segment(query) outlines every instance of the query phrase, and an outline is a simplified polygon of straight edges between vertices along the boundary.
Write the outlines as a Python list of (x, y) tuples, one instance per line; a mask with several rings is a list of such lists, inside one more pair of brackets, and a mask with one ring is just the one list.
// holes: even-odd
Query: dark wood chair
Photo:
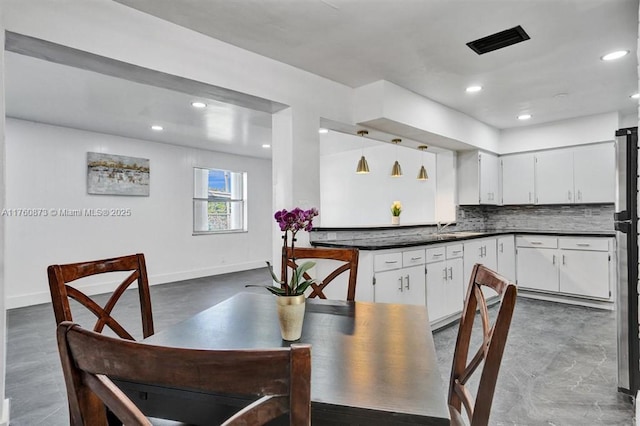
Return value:
[[(56, 323), (58, 324), (64, 321), (73, 321), (69, 298), (76, 300), (90, 311), (98, 318), (93, 330), (101, 333), (106, 325), (114, 332), (123, 339), (135, 340), (129, 332), (111, 316), (113, 309), (120, 298), (130, 285), (137, 281), (141, 312), (143, 336), (146, 338), (154, 333), (150, 294), (144, 254), (135, 254), (122, 257), (60, 265), (50, 265), (47, 269), (49, 283)], [(79, 279), (110, 272), (131, 272), (115, 290), (103, 308), (84, 293), (69, 284)]]
[[(516, 301), (517, 287), (506, 279), (480, 264), (476, 264), (472, 271), (456, 343), (449, 387), (448, 400), (452, 425), (465, 425), (460, 411), (463, 404), (471, 426), (487, 426), (499, 370)], [(478, 351), (467, 365), (467, 362), (474, 321), (478, 310), (482, 323), (482, 342)], [(482, 287), (492, 288), (501, 298), (497, 315), (491, 327), (488, 310)], [(475, 401), (466, 386), (467, 381), (484, 359), (484, 364), (479, 382)]]
[(107, 424), (105, 405), (126, 425), (152, 425), (147, 418), (111, 379), (151, 384), (213, 393), (248, 396), (256, 400), (239, 411), (226, 421), (223, 425), (260, 425), (289, 412), (290, 425), (310, 425), (310, 386), (311, 364), (310, 345), (305, 344), (293, 345), (289, 348), (282, 348), (259, 350), (205, 350), (163, 347), (110, 337), (85, 329), (74, 323), (65, 321), (58, 325), (57, 332), (58, 344), (68, 395), (72, 426), (103, 426)]
[[(282, 271), (285, 272), (285, 258), (287, 267), (294, 269), (300, 264), (307, 260), (318, 259), (324, 259), (337, 261), (342, 263), (319, 283), (315, 283), (311, 285), (312, 292), (307, 297), (312, 298), (318, 297), (322, 299), (327, 298), (323, 291), (336, 277), (349, 270), (347, 295), (345, 300), (354, 301), (355, 297), (359, 252), (357, 248), (343, 249), (313, 248), (294, 248), (294, 252), (289, 246), (282, 262)], [(305, 273), (303, 278), (308, 279), (312, 278), (309, 274)]]

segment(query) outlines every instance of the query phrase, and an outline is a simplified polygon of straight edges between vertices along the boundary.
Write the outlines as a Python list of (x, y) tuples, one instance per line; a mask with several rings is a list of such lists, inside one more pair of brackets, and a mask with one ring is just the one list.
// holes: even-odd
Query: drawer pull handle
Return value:
[(454, 250), (453, 249), (452, 254), (458, 254), (462, 252), (461, 250)]
[(531, 241), (531, 244), (534, 245), (541, 245), (542, 243), (543, 242), (535, 241)]
[(399, 280), (400, 285), (399, 288), (400, 292), (403, 292), (403, 277), (400, 277)]
[(423, 258), (421, 257), (411, 257), (411, 261), (415, 261), (420, 260)]
[(406, 280), (406, 284), (405, 288), (408, 290), (410, 290), (410, 276), (408, 275), (407, 274), (405, 278)]
[(443, 255), (444, 254), (438, 253), (440, 254), (433, 254), (433, 257), (439, 257)]
[(385, 261), (386, 264), (393, 264), (398, 263), (398, 261)]
[(588, 243), (577, 243), (576, 245), (580, 247), (588, 247), (591, 245)]

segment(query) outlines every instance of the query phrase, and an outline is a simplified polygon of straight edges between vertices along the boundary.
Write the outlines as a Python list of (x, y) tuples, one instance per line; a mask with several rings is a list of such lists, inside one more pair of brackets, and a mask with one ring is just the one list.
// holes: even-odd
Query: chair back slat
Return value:
[[(293, 345), (289, 348), (282, 348), (259, 350), (204, 350), (163, 347), (110, 337), (82, 328), (78, 325), (65, 321), (58, 326), (58, 344), (66, 382), (72, 419), (81, 419), (81, 423), (71, 422), (75, 425), (102, 425), (101, 420), (105, 415), (103, 406), (95, 403), (96, 399), (103, 402), (124, 424), (147, 425), (141, 412), (108, 378), (113, 378), (128, 381), (204, 392), (255, 397), (257, 401), (244, 408), (226, 424), (240, 424), (250, 418), (249, 424), (263, 424), (289, 411), (292, 425), (308, 425), (310, 421), (310, 345)], [(84, 419), (90, 419), (98, 423), (89, 423)]]
[[(472, 426), (488, 426), (491, 407), (500, 366), (516, 301), (517, 289), (515, 285), (491, 270), (480, 264), (476, 264), (473, 268), (468, 288), (456, 343), (450, 380), (448, 400), (450, 408), (460, 414), (463, 405)], [(499, 309), (493, 325), (490, 324), (488, 309), (482, 287), (492, 288), (501, 298)], [(481, 320), (482, 342), (480, 347), (470, 362), (467, 362), (475, 317), (478, 310)], [(475, 400), (465, 385), (483, 360), (484, 362)]]
[[(144, 254), (135, 254), (122, 257), (59, 265), (51, 265), (47, 268), (49, 283), (56, 323), (60, 323), (64, 321), (74, 321), (68, 298), (74, 299), (94, 314), (98, 318), (93, 328), (99, 333), (107, 326), (120, 337), (133, 340), (132, 335), (121, 326), (111, 315), (112, 311), (123, 294), (133, 283), (137, 283), (141, 313), (143, 337), (147, 337), (153, 334), (154, 330), (150, 294)], [(103, 308), (90, 297), (78, 289), (77, 285), (73, 286), (68, 283), (92, 276), (112, 272), (131, 272), (111, 295)]]
[[(303, 261), (315, 259), (323, 259), (343, 262), (320, 282), (311, 285), (311, 292), (307, 297), (312, 298), (317, 297), (323, 299), (327, 298), (323, 290), (338, 276), (348, 271), (349, 272), (347, 293), (346, 300), (351, 301), (355, 301), (359, 252), (357, 248), (343, 249), (337, 249), (296, 247), (293, 252), (289, 246), (286, 250), (286, 256), (283, 256), (282, 266), (283, 276), (286, 267), (295, 270)], [(303, 278), (308, 279), (313, 278), (306, 272)]]

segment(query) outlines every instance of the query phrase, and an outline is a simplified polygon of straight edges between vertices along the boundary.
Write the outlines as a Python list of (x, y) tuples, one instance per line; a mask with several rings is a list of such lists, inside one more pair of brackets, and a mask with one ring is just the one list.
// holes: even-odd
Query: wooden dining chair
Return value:
[[(449, 387), (448, 400), (452, 426), (465, 425), (461, 412), (461, 406), (464, 405), (471, 426), (484, 426), (488, 424), (496, 383), (516, 301), (517, 289), (515, 285), (479, 263), (473, 267), (456, 343)], [(482, 342), (480, 348), (467, 365), (467, 362), (474, 322), (478, 309), (482, 324)], [(484, 287), (493, 289), (501, 298), (496, 319), (491, 327), (487, 305), (482, 289)], [(475, 401), (466, 386), (467, 382), (484, 359), (484, 364), (480, 378)]]
[(65, 321), (58, 325), (57, 332), (58, 344), (68, 395), (72, 426), (103, 426), (107, 424), (105, 405), (127, 426), (151, 425), (148, 419), (111, 379), (221, 394), (245, 396), (256, 400), (228, 419), (223, 425), (261, 425), (288, 412), (291, 426), (310, 425), (310, 387), (311, 365), (310, 344), (295, 344), (290, 347), (258, 350), (205, 350), (164, 347), (110, 337), (85, 329), (74, 323)]
[[(136, 254), (115, 258), (60, 265), (51, 265), (47, 268), (49, 284), (56, 323), (73, 320), (69, 298), (73, 299), (85, 307), (98, 318), (93, 330), (101, 333), (106, 325), (121, 338), (135, 340), (129, 332), (117, 321), (112, 316), (112, 312), (116, 304), (127, 288), (137, 281), (141, 313), (143, 334), (145, 338), (153, 334), (154, 330), (150, 294), (144, 254)], [(111, 272), (131, 272), (114, 291), (107, 302), (103, 307), (91, 298), (69, 283), (92, 276)]]
[[(286, 266), (294, 270), (302, 263), (307, 260), (318, 259), (326, 259), (341, 262), (338, 266), (320, 282), (311, 284), (312, 291), (307, 298), (313, 298), (318, 297), (322, 299), (328, 299), (323, 291), (334, 279), (343, 273), (349, 271), (346, 301), (355, 301), (356, 286), (359, 252), (357, 248), (342, 249), (312, 248), (297, 247), (292, 250), (289, 246), (286, 257), (283, 255), (282, 267), (281, 271), (285, 271), (285, 258), (286, 260)], [(313, 278), (306, 272), (303, 277), (307, 280)]]

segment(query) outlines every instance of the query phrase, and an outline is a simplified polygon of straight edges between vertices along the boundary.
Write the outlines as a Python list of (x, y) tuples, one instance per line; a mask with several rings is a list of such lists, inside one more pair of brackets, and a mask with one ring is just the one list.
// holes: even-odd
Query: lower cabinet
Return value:
[(463, 263), (463, 247), (461, 243), (452, 245), (430, 248), (426, 250), (427, 256), (427, 264), (426, 268), (427, 274), (427, 284), (426, 297), (429, 319), (432, 324), (442, 319), (461, 312), (464, 300)]
[(520, 287), (528, 289), (606, 300), (611, 298), (612, 239), (608, 238), (531, 236), (517, 236), (516, 240), (517, 252), (517, 282)]
[(424, 306), (426, 302), (425, 257), (425, 249), (409, 250), (401, 252), (393, 252), (378, 254), (374, 256), (374, 302), (379, 303), (396, 303), (420, 305)]
[(399, 303), (406, 304), (425, 305), (425, 270), (424, 265), (381, 272), (375, 274), (375, 300), (379, 303)]

